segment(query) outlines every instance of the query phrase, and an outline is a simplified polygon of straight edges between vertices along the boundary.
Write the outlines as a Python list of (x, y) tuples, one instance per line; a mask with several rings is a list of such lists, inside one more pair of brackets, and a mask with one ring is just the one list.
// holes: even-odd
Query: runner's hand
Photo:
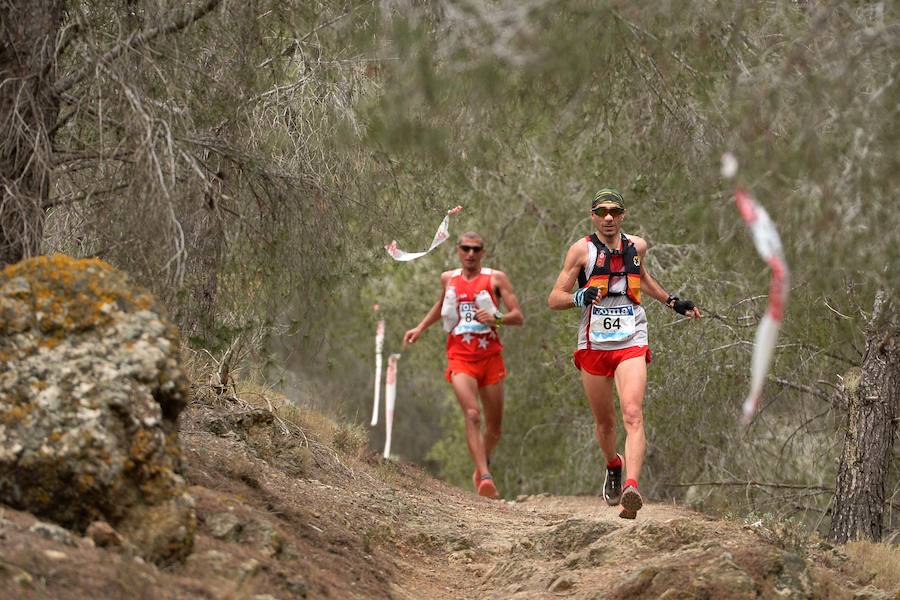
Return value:
[(404, 347), (410, 344), (415, 343), (418, 338), (421, 334), (421, 330), (417, 327), (405, 332), (403, 339), (403, 343)]
[(493, 326), (496, 320), (494, 314), (484, 309), (477, 309), (475, 314), (475, 318), (478, 322), (489, 325)]
[(593, 303), (599, 294), (599, 288), (595, 286), (585, 288), (581, 288), (574, 293), (573, 300), (573, 304), (579, 307), (583, 307)]
[(694, 318), (700, 318), (700, 311), (691, 300), (681, 300), (676, 297), (672, 306), (673, 309), (680, 314)]

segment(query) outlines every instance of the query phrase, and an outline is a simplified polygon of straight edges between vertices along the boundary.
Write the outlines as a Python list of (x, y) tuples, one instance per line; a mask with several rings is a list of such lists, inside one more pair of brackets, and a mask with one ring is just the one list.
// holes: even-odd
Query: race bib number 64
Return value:
[(596, 343), (626, 340), (633, 336), (635, 329), (634, 307), (630, 305), (618, 307), (609, 307), (591, 306), (591, 319), (589, 331), (590, 335), (590, 342)]

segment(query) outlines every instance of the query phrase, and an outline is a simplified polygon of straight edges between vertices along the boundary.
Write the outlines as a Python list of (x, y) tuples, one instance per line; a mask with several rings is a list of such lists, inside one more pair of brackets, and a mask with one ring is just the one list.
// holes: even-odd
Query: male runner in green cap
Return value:
[[(603, 495), (609, 505), (623, 504), (620, 517), (633, 519), (643, 504), (637, 485), (646, 447), (642, 408), (650, 355), (646, 314), (641, 304), (642, 294), (656, 299), (683, 315), (698, 319), (702, 316), (692, 302), (669, 295), (657, 281), (649, 275), (642, 263), (648, 247), (646, 240), (636, 236), (626, 236), (621, 230), (626, 211), (623, 195), (613, 188), (603, 188), (595, 194), (591, 207), (591, 220), (595, 232), (574, 243), (567, 252), (562, 270), (548, 298), (548, 306), (556, 311), (576, 307), (581, 309), (577, 348), (574, 354), (575, 365), (581, 372), (583, 386), (595, 420), (595, 434), (608, 466)], [(612, 383), (617, 389), (626, 436), (624, 458), (616, 452), (615, 412), (612, 396)], [(623, 465), (628, 478), (622, 483)]]

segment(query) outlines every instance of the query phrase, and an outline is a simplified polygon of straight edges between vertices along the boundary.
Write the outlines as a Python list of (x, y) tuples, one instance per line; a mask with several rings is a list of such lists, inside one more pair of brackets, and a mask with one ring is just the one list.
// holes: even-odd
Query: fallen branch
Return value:
[(837, 406), (837, 402), (826, 394), (809, 386), (792, 382), (779, 377), (769, 376), (768, 381), (776, 383), (780, 386), (800, 391), (821, 399), (829, 404)]
[(663, 484), (672, 487), (712, 486), (734, 486), (749, 487), (751, 486), (784, 489), (797, 489), (827, 491), (833, 491), (833, 488), (823, 486), (799, 484), (775, 483), (771, 483), (748, 480), (747, 481), (735, 480), (722, 480), (720, 481), (692, 482), (686, 483), (672, 483), (668, 482)]

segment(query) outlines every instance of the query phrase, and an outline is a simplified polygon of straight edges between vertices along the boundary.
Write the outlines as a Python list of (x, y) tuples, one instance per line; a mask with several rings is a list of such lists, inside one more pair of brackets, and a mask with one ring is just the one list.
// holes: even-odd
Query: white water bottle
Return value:
[(491, 315), (495, 315), (498, 311), (498, 309), (495, 305), (490, 294), (487, 290), (481, 290), (476, 294), (475, 301), (477, 307), (488, 311)]
[(444, 295), (441, 311), (441, 315), (443, 322), (443, 329), (447, 332), (451, 332), (459, 321), (457, 293), (454, 285), (448, 285)]

